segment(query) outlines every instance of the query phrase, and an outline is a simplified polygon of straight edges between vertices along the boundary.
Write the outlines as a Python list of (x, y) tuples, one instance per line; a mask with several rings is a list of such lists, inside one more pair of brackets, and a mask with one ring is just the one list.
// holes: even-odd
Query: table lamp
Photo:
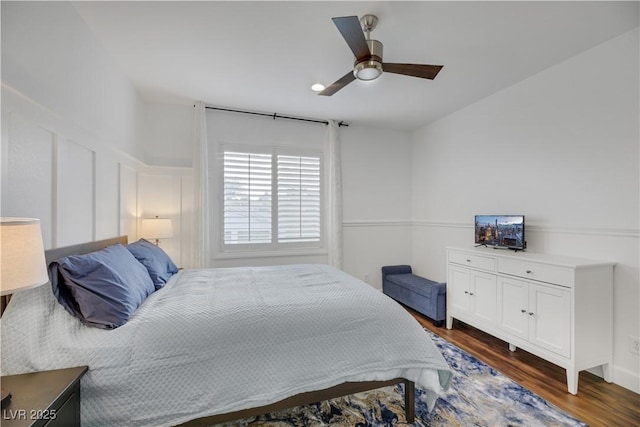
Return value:
[[(14, 218), (2, 217), (0, 221), (0, 295), (5, 296), (15, 292), (39, 286), (45, 284), (49, 281), (44, 253), (43, 242), (40, 223), (39, 219), (27, 218)], [(2, 387), (1, 392), (2, 404), (3, 408), (9, 401), (12, 393)]]
[(141, 219), (141, 236), (144, 238), (154, 239), (157, 247), (159, 244), (159, 239), (173, 237), (173, 232), (171, 219), (167, 218), (161, 218), (157, 217)]

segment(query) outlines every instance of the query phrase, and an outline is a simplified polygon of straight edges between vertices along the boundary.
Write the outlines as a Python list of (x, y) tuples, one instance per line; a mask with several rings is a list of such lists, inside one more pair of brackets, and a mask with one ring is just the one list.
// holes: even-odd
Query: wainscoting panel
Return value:
[(127, 234), (129, 241), (138, 240), (139, 219), (144, 216), (164, 215), (173, 218), (174, 237), (162, 242), (162, 246), (179, 266), (191, 266), (191, 236), (193, 213), (193, 171), (189, 168), (155, 167), (147, 165), (115, 149), (107, 142), (16, 92), (3, 86), (1, 164), (1, 216), (33, 217), (41, 220), (44, 244), (46, 249)]
[[(156, 173), (148, 173), (140, 172), (138, 175), (138, 211), (139, 219), (158, 217), (171, 219), (174, 236), (160, 240), (159, 245), (174, 261), (178, 266), (182, 264), (180, 253), (180, 213), (179, 209), (180, 203), (180, 199), (179, 195), (180, 189), (180, 178), (164, 173), (160, 170)], [(152, 236), (144, 236), (138, 232), (138, 238), (146, 238), (151, 240)]]
[[(173, 237), (161, 239), (160, 246), (172, 259), (179, 267), (188, 268), (192, 266), (191, 255), (191, 235), (193, 216), (193, 172), (191, 168), (166, 167), (148, 167), (138, 173), (138, 213), (140, 219), (157, 216), (172, 219)], [(147, 237), (139, 234), (138, 238)]]
[(140, 218), (150, 218), (155, 216), (166, 217), (171, 215), (173, 210), (173, 201), (174, 197), (173, 190), (173, 180), (170, 175), (158, 174), (138, 173), (138, 180), (139, 196), (138, 198)]
[(111, 156), (107, 154), (97, 154), (95, 158), (95, 236), (96, 240), (104, 239), (118, 236), (119, 230), (120, 209), (119, 208), (119, 173), (118, 162)]
[(44, 244), (46, 249), (97, 239), (113, 237), (123, 233), (128, 234), (131, 239), (136, 237), (137, 201), (137, 173), (144, 165), (127, 154), (114, 149), (111, 144), (93, 133), (80, 127), (70, 118), (64, 118), (3, 84), (2, 89), (2, 209), (0, 213), (3, 216), (39, 218), (41, 222)]
[(120, 222), (119, 235), (127, 235), (130, 243), (137, 238), (137, 227), (138, 223), (137, 218), (137, 199), (138, 195), (137, 186), (137, 171), (119, 162), (119, 177), (120, 205), (119, 209), (120, 213)]
[(31, 217), (40, 219), (45, 250), (54, 246), (54, 233), (52, 225), (54, 221), (54, 155), (56, 135), (50, 131), (39, 126), (35, 123), (15, 113), (3, 115), (3, 126), (2, 152), (3, 158), (2, 171), (2, 216), (15, 217)]
[(56, 210), (57, 229), (56, 248), (94, 240), (94, 152), (69, 140), (58, 141), (56, 160), (56, 193), (57, 197)]

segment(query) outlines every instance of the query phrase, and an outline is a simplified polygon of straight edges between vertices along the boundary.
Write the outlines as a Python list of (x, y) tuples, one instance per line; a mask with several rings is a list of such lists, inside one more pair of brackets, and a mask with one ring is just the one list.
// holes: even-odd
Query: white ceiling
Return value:
[[(184, 103), (200, 100), (212, 105), (323, 119), (332, 118), (347, 122), (410, 130), (451, 113), (596, 45), (638, 26), (638, 2), (432, 2), (365, 2), (319, 2), (297, 1), (273, 2), (169, 1), (161, 2), (76, 2), (75, 8), (146, 101)], [(352, 54), (330, 17), (354, 15), (361, 16), (368, 13), (378, 15), (380, 22), (371, 37), (384, 43), (384, 61), (445, 65), (434, 81), (386, 73), (373, 82), (355, 81), (331, 97), (318, 96), (309, 89), (315, 81), (328, 85), (349, 71), (353, 62)]]

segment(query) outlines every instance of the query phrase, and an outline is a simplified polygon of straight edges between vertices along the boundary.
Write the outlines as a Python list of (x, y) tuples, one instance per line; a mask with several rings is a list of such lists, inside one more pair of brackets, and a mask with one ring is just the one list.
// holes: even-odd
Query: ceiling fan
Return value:
[[(356, 79), (365, 81), (377, 79), (384, 72), (399, 74), (428, 79), (434, 79), (443, 66), (439, 65), (427, 65), (383, 62), (383, 44), (377, 40), (370, 39), (370, 33), (377, 26), (378, 18), (374, 15), (369, 14), (364, 16), (359, 20), (357, 16), (336, 17), (331, 18), (355, 56), (354, 68), (342, 77), (320, 92), (319, 95), (328, 96), (332, 95)], [(367, 34), (366, 40), (363, 33)]]

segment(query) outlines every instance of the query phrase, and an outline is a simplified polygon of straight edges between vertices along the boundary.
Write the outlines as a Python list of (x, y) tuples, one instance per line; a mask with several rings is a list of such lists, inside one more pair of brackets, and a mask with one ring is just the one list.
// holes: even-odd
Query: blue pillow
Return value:
[(162, 249), (145, 239), (141, 239), (136, 242), (130, 244), (126, 247), (140, 263), (146, 267), (151, 278), (157, 290), (163, 287), (171, 276), (178, 272), (178, 268), (171, 259)]
[(152, 281), (145, 267), (137, 261), (123, 245), (116, 244), (99, 251), (77, 256), (68, 256), (53, 262), (49, 266), (50, 277), (53, 292), (58, 301), (71, 314), (89, 325), (107, 329), (116, 328), (126, 323), (134, 312), (155, 289)]

